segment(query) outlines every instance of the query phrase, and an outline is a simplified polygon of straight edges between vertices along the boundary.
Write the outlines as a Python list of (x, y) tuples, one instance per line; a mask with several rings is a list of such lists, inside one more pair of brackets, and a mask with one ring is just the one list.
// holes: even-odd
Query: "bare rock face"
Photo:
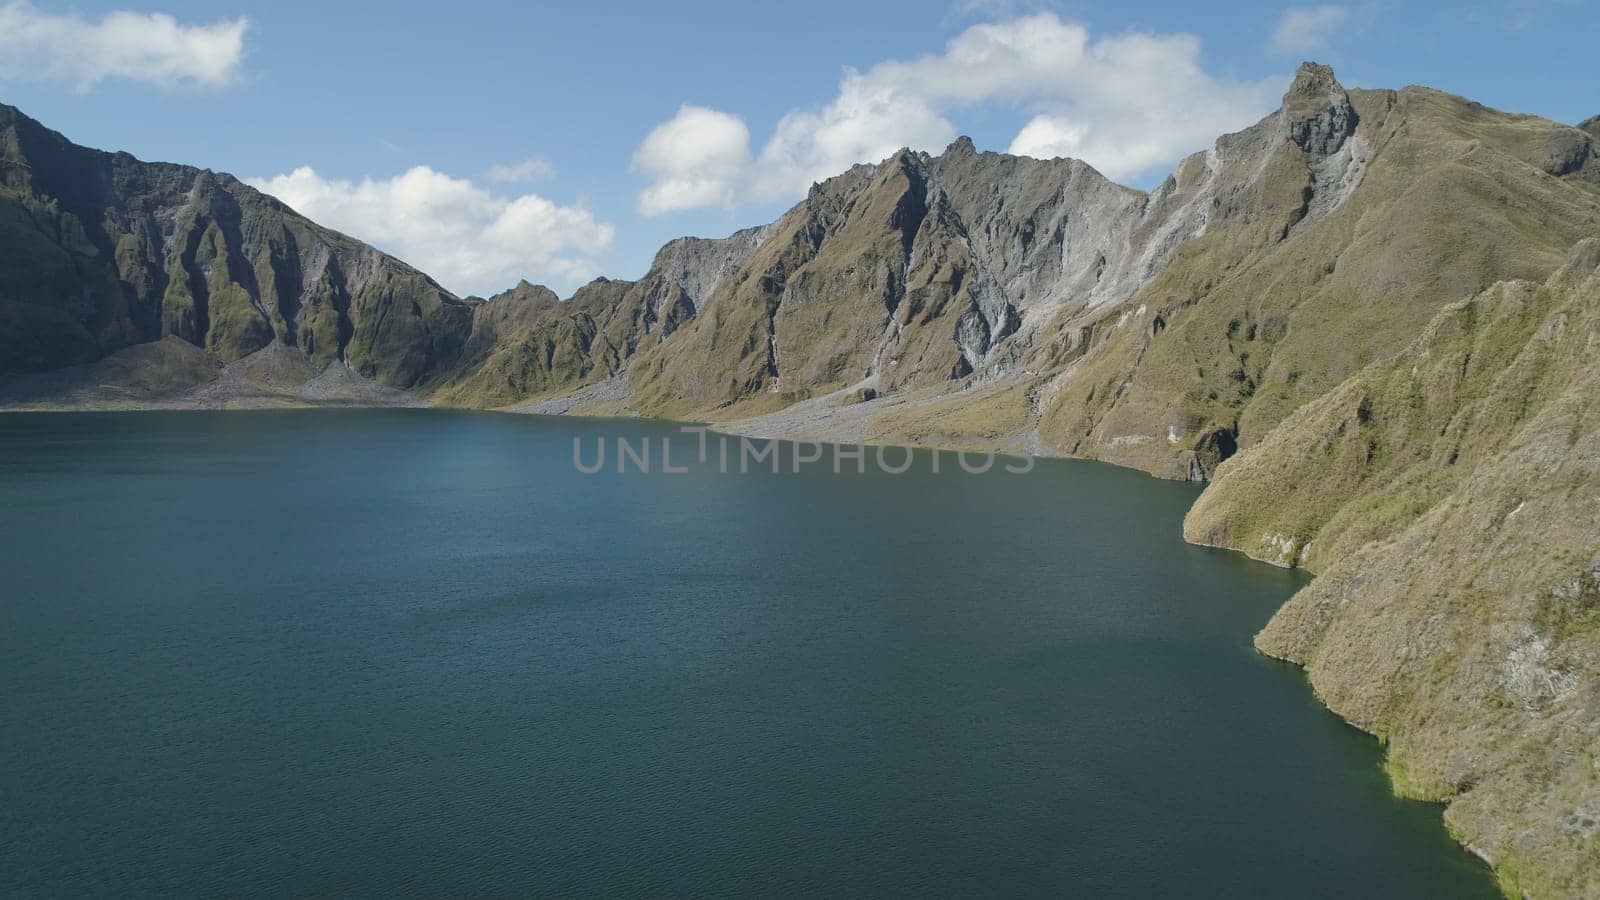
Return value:
[(633, 372), (635, 389), (673, 415), (689, 415), (771, 395), (794, 398), (858, 383), (879, 391), (935, 386), (970, 378), (989, 380), (1014, 370), (1039, 329), (1058, 315), (1124, 300), (1158, 272), (1182, 240), (1175, 237), (1153, 251), (1138, 230), (1149, 223), (1150, 207), (1146, 194), (1114, 184), (1082, 161), (1040, 160), (978, 151), (963, 137), (937, 157), (904, 150), (877, 166), (862, 166), (815, 186), (808, 197), (770, 228), (761, 249), (723, 278), (705, 302), (716, 313), (698, 316)]
[(1575, 173), (1584, 167), (1594, 156), (1594, 142), (1590, 134), (1578, 128), (1562, 128), (1553, 132), (1546, 141), (1541, 159), (1542, 167), (1547, 173), (1558, 177)]
[(1335, 78), (1332, 68), (1311, 62), (1302, 64), (1284, 98), (1282, 113), (1283, 128), (1288, 139), (1308, 153), (1324, 157), (1332, 153), (1356, 130), (1358, 118), (1347, 93)]
[(1127, 296), (1135, 284), (1114, 284), (1131, 235), (1142, 216), (1147, 198), (1140, 192), (1115, 184), (1083, 162), (1069, 159), (1040, 160), (976, 151), (965, 137), (927, 163), (940, 198), (959, 221), (975, 262), (988, 272), (1006, 302), (1036, 318), (1065, 306), (1082, 306), (1107, 302), (1118, 295)]
[(741, 230), (724, 239), (679, 238), (663, 246), (658, 252), (649, 272), (642, 281), (644, 294), (641, 300), (644, 312), (640, 324), (644, 331), (653, 334), (658, 341), (664, 339), (685, 322), (694, 317), (711, 297), (723, 277), (750, 256), (771, 230), (771, 225)]

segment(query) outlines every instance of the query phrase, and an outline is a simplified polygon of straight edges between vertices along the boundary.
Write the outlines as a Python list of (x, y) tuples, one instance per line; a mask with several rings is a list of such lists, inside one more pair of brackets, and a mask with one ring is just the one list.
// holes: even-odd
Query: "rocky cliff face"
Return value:
[(445, 292), (425, 275), (354, 240), (318, 226), (227, 175), (80, 148), (9, 107), (0, 106), (0, 230), (7, 252), (0, 257), (0, 373), (38, 371), (95, 361), (119, 349), (171, 336), (207, 350), (224, 363), (237, 361), (276, 342), (292, 347), (319, 366), (340, 359), (361, 375), (398, 388), (426, 388), (433, 373), (452, 361), (471, 327), (472, 307)]
[(1398, 789), (1450, 802), (1450, 825), (1511, 884), (1536, 896), (1600, 895), (1597, 630), (1600, 536), (1593, 428), (1599, 319), (1600, 124), (1565, 125), (1496, 111), (1425, 88), (1346, 91), (1326, 67), (1306, 64), (1274, 114), (1188, 158), (1150, 195), (1113, 184), (1083, 163), (980, 153), (964, 138), (936, 156), (905, 151), (821, 183), (776, 223), (716, 241), (685, 238), (665, 246), (639, 282), (597, 280), (566, 300), (526, 282), (490, 300), (457, 299), (402, 263), (308, 221), (226, 176), (77, 148), (10, 109), (0, 109), (0, 374), (0, 406), (59, 406), (421, 402), (549, 412), (681, 416), (760, 436), (993, 448), (1097, 458), (1175, 478), (1214, 479), (1185, 524), (1189, 538), (1321, 573), (1258, 638), (1263, 651), (1307, 665), (1315, 688), (1342, 715), (1388, 741)]
[(1183, 239), (1203, 227), (1203, 219), (1189, 218), (1151, 225), (1151, 198), (1111, 182), (1076, 160), (1038, 160), (978, 152), (965, 137), (936, 157), (904, 151), (877, 166), (863, 166), (814, 187), (806, 199), (771, 228), (765, 243), (711, 298), (716, 313), (697, 318), (679, 338), (642, 357), (632, 379), (642, 409), (678, 415), (726, 417), (774, 408), (844, 388), (886, 395), (905, 390), (950, 388), (969, 378), (991, 379), (1014, 371), (1038, 332), (1058, 314), (1100, 307), (1125, 299), (1159, 270)]

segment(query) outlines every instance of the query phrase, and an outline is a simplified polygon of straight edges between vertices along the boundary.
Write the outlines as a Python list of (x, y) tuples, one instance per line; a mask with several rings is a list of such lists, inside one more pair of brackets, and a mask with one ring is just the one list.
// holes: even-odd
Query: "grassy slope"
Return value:
[(199, 387), (216, 379), (223, 365), (215, 356), (179, 338), (169, 337), (155, 342), (136, 344), (98, 360), (48, 372), (0, 376), (0, 407), (15, 409), (111, 409), (140, 408)]
[(1289, 535), (1313, 548), (1307, 558), (1322, 573), (1278, 614), (1257, 640), (1263, 651), (1306, 665), (1319, 695), (1340, 715), (1387, 740), (1397, 789), (1414, 796), (1452, 801), (1446, 818), (1457, 836), (1495, 862), (1504, 882), (1536, 896), (1596, 896), (1600, 889), (1600, 753), (1595, 742), (1600, 723), (1600, 274), (1600, 241), (1591, 240), (1547, 283), (1507, 282), (1440, 313), (1419, 340), (1395, 359), (1369, 368), (1297, 414), (1254, 449), (1225, 464), (1185, 522), (1190, 539), (1251, 549), (1266, 535)]
[[(1391, 355), (1409, 343), (1438, 310), (1506, 278), (1545, 278), (1575, 242), (1600, 230), (1600, 193), (1591, 182), (1550, 177), (1537, 165), (1543, 145), (1559, 126), (1545, 120), (1496, 112), (1438, 92), (1412, 88), (1398, 93), (1357, 91), (1351, 96), (1362, 119), (1356, 135), (1371, 145), (1371, 161), (1361, 185), (1340, 208), (1279, 242), (1273, 235), (1310, 178), (1292, 148), (1281, 148), (1270, 162), (1274, 171), (1255, 186), (1249, 217), (1190, 242), (1174, 263), (1128, 305), (1145, 310), (1137, 322), (1114, 330), (1047, 407), (1040, 430), (1058, 448), (1171, 475), (1176, 451), (1199, 448), (1217, 430), (1235, 433), (1239, 446), (1250, 447), (1298, 406), (1325, 393), (1367, 364)], [(1150, 325), (1159, 314), (1166, 328), (1152, 337)], [(1175, 447), (1165, 438), (1171, 425), (1182, 439)]]
[(473, 329), (461, 359), (431, 397), (439, 405), (487, 408), (507, 406), (531, 398), (569, 391), (619, 372), (634, 349), (621, 324), (637, 313), (639, 292), (634, 283), (601, 279), (580, 288), (570, 300), (562, 303), (544, 287), (499, 297), (475, 309)]

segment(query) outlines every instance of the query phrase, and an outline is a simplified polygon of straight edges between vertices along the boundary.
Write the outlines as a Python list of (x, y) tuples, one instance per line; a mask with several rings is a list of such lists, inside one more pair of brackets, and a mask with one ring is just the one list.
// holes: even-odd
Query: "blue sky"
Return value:
[(1182, 155), (1269, 110), (1301, 57), (1330, 62), (1348, 87), (1429, 84), (1494, 106), (1573, 122), (1600, 112), (1600, 83), (1592, 72), (1600, 9), (1588, 2), (1485, 2), (1454, 6), (1401, 2), (1298, 4), (907, 2), (514, 4), (490, 2), (347, 4), (297, 2), (19, 3), (0, 0), (0, 97), (83, 144), (229, 171), (275, 191), (306, 213), (398, 254), (461, 293), (488, 293), (526, 277), (567, 291), (597, 273), (637, 278), (661, 242), (684, 233), (716, 236), (776, 218), (813, 178), (903, 143), (935, 149), (960, 132), (985, 149), (1081, 156), (1120, 180), (1147, 188)]

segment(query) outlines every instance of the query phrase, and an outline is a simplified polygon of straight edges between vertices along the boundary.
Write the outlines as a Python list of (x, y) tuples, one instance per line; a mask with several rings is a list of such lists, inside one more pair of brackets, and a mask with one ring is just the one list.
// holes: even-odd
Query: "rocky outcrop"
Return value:
[(680, 238), (666, 244), (658, 253), (644, 281), (640, 327), (647, 333), (662, 341), (680, 326), (699, 313), (712, 296), (725, 275), (742, 264), (770, 233), (770, 226), (742, 229), (725, 239)]
[(1325, 157), (1335, 152), (1355, 131), (1359, 118), (1346, 91), (1335, 78), (1332, 69), (1324, 65), (1308, 62), (1301, 66), (1285, 96), (1280, 117), (1284, 136), (1306, 153)]
[(1069, 159), (1040, 160), (976, 151), (969, 139), (962, 138), (928, 164), (938, 198), (955, 221), (976, 265), (994, 285), (998, 297), (1037, 323), (1061, 308), (1103, 305), (1131, 295), (1143, 279), (1125, 265), (1132, 234), (1145, 214), (1147, 196), (1114, 183), (1083, 162)]
[(1559, 177), (1573, 174), (1584, 168), (1594, 157), (1594, 137), (1579, 128), (1563, 128), (1554, 130), (1545, 143), (1540, 163), (1544, 171), (1551, 175)]

